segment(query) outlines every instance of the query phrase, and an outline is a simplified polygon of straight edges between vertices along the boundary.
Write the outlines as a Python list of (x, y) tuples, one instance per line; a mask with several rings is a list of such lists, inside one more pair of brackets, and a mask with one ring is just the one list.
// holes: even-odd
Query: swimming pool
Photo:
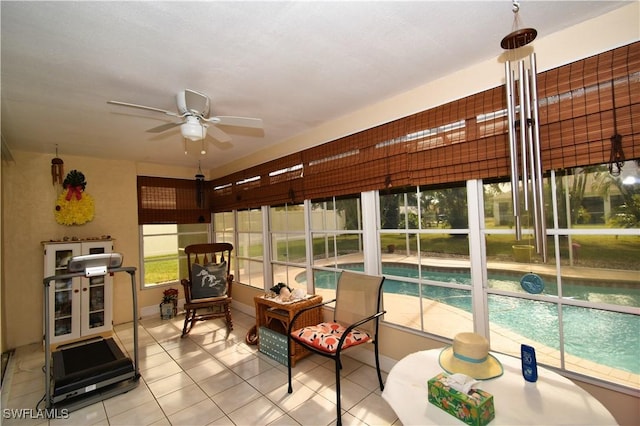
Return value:
[[(640, 348), (640, 316), (564, 305), (562, 309), (565, 351), (572, 355), (640, 375), (640, 360), (637, 355)], [(560, 350), (558, 305), (554, 303), (494, 295), (489, 295), (489, 320), (522, 336)], [(461, 309), (471, 313), (471, 291), (422, 284), (420, 290), (418, 284), (388, 277), (384, 284), (384, 292), (418, 297), (421, 291), (423, 297)], [(617, 289), (600, 286), (592, 286), (575, 283), (563, 283), (563, 296), (586, 300), (640, 306), (640, 289), (634, 288)], [(470, 274), (465, 271), (430, 271), (422, 267), (422, 278), (435, 281), (471, 285)], [(383, 264), (383, 274), (389, 276), (418, 278), (417, 264)], [(492, 287), (520, 289), (518, 278), (491, 274), (488, 278)], [(330, 272), (316, 271), (315, 284), (317, 288), (335, 288), (334, 274)], [(557, 295), (557, 284), (546, 283), (544, 294)], [(344, 269), (363, 271), (363, 265), (355, 263), (339, 266)], [(299, 282), (307, 281), (302, 273)]]

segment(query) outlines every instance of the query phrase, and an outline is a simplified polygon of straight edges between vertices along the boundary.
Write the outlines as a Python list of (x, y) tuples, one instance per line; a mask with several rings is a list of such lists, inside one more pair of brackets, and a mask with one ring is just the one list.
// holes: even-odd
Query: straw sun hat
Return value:
[(478, 334), (466, 332), (457, 334), (454, 338), (452, 345), (443, 349), (440, 354), (439, 361), (440, 365), (446, 372), (451, 374), (458, 373), (464, 374), (478, 380), (486, 380), (501, 376), (503, 373), (503, 368), (501, 364), (494, 356), (489, 354), (489, 344), (486, 338)]

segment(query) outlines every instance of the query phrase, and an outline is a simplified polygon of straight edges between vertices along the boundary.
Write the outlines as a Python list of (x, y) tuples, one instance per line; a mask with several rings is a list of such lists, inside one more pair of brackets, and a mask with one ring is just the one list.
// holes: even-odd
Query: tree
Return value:
[(381, 194), (380, 195), (381, 225), (382, 229), (398, 229), (400, 217), (399, 212), (400, 200), (401, 194)]
[(633, 228), (640, 227), (640, 182), (638, 182), (638, 166), (631, 161), (627, 161), (621, 168), (627, 167), (627, 169), (636, 165), (635, 171), (631, 172), (626, 180), (619, 176), (614, 176), (606, 170), (604, 171), (600, 170), (595, 173), (593, 187), (602, 197), (611, 198), (612, 189), (615, 188), (622, 198), (622, 203), (612, 206), (611, 212), (608, 219), (608, 223), (613, 227), (628, 228)]
[(434, 191), (433, 194), (434, 202), (437, 203), (438, 213), (439, 217), (445, 220), (452, 229), (467, 228), (468, 226), (468, 213), (466, 191), (466, 187), (456, 187), (454, 188), (447, 188)]

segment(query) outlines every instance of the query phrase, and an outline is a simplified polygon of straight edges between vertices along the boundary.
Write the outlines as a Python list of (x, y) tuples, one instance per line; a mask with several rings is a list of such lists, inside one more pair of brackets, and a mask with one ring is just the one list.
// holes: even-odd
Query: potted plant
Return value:
[(173, 288), (169, 288), (163, 291), (163, 296), (162, 301), (159, 306), (162, 319), (170, 319), (177, 314), (178, 289)]

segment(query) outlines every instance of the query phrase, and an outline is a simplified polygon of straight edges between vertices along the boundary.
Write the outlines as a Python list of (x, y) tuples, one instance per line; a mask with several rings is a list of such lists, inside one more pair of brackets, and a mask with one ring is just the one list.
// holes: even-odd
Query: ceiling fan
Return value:
[(202, 93), (189, 89), (185, 89), (176, 95), (178, 113), (153, 107), (111, 100), (106, 103), (159, 112), (182, 120), (164, 124), (147, 130), (147, 132), (158, 133), (168, 130), (179, 125), (183, 138), (195, 141), (203, 140), (207, 135), (207, 129), (211, 136), (221, 142), (230, 142), (232, 137), (216, 126), (221, 125), (262, 129), (263, 125), (262, 119), (231, 116), (209, 116), (210, 110), (210, 102), (209, 97)]

